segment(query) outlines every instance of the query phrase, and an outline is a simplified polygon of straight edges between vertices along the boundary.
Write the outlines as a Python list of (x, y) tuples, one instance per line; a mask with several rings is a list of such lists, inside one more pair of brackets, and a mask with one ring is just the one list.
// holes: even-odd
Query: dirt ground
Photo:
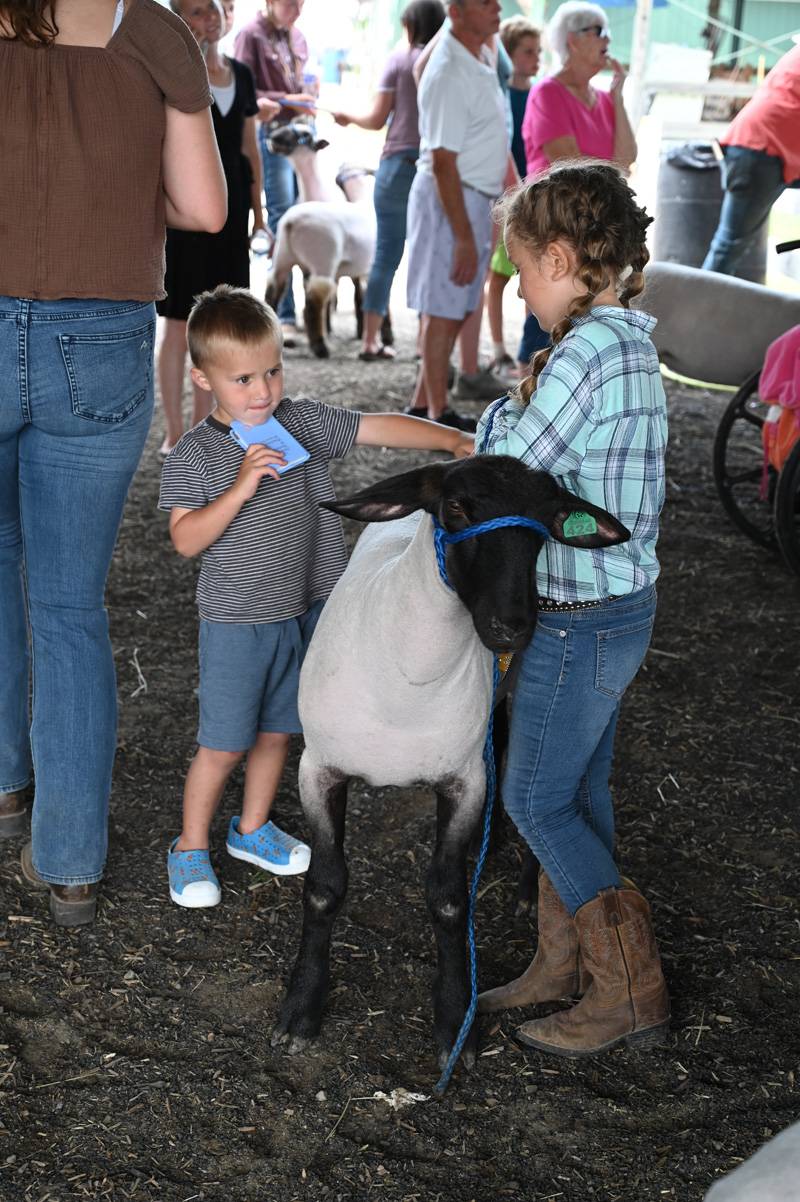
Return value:
[[(224, 855), (224, 828), (239, 804), (240, 780), (229, 787), (213, 832), (212, 851), (224, 888), (222, 905), (208, 912), (181, 911), (168, 898), (164, 860), (168, 842), (178, 830), (180, 792), (196, 729), (194, 567), (173, 553), (157, 503), (161, 423), (157, 417), (126, 513), (108, 593), (121, 703), (120, 745), (112, 800), (109, 862), (95, 926), (70, 932), (51, 925), (44, 896), (24, 886), (13, 842), (2, 847), (0, 933), (0, 1196), (3, 1201), (278, 1202), (383, 1198), (388, 1202), (495, 1202), (502, 1198), (567, 1202), (700, 1202), (709, 1184), (798, 1117), (797, 996), (800, 988), (798, 798), (798, 581), (731, 527), (717, 502), (710, 467), (713, 435), (727, 397), (669, 385), (671, 428), (658, 621), (652, 651), (625, 702), (615, 771), (620, 863), (651, 900), (673, 1007), (673, 1031), (664, 1047), (644, 1054), (621, 1050), (576, 1064), (521, 1051), (511, 1039), (522, 1010), (483, 1023), (478, 1068), (457, 1074), (447, 1097), (395, 1110), (377, 1095), (401, 1088), (429, 1096), (437, 1076), (429, 1027), (433, 947), (423, 896), (423, 879), (435, 823), (429, 795), (352, 787), (347, 841), (351, 892), (335, 933), (332, 994), (322, 1038), (314, 1053), (293, 1058), (271, 1050), (268, 1036), (300, 933), (302, 879), (272, 878)], [(347, 317), (340, 312), (331, 361), (311, 361), (303, 349), (287, 352), (287, 387), (356, 408), (399, 408), (409, 400), (414, 373), (412, 331), (402, 332), (397, 363), (358, 364)], [(524, 967), (532, 953), (531, 923), (513, 919), (519, 844), (511, 832), (485, 868), (477, 916), (480, 982), (491, 985)], [(340, 494), (417, 462), (411, 454), (363, 450), (336, 468)], [(292, 832), (304, 830), (295, 785), (296, 750), (276, 814)]]

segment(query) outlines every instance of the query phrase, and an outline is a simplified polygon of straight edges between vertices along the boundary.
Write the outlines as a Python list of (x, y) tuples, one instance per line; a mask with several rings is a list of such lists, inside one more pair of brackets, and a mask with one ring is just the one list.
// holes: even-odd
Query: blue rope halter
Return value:
[[(475, 1018), (477, 1007), (477, 958), (474, 930), (474, 916), (478, 885), (488, 848), (492, 814), (496, 792), (496, 773), (493, 749), (493, 724), (494, 702), (501, 674), (497, 655), (493, 659), (493, 691), (483, 755), (486, 772), (486, 799), (481, 843), (470, 887), (467, 923), (467, 929), (470, 958), (470, 975), (471, 997), (464, 1019), (434, 1092), (441, 1097), (445, 1092)], [(446, 546), (504, 527), (519, 526), (530, 528), (546, 539), (550, 537), (550, 532), (541, 522), (519, 515), (511, 515), (482, 522), (453, 533), (448, 532), (434, 516), (434, 545), (440, 576), (445, 585), (452, 589), (446, 570)]]

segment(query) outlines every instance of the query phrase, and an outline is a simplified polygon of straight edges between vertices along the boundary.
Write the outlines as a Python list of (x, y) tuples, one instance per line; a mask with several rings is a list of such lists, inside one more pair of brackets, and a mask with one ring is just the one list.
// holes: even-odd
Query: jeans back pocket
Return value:
[(641, 666), (651, 640), (654, 618), (650, 617), (617, 629), (597, 632), (597, 652), (595, 686), (598, 691), (617, 700), (621, 698)]
[(151, 320), (135, 329), (113, 332), (59, 335), (59, 340), (69, 383), (72, 411), (76, 416), (92, 421), (111, 424), (124, 422), (142, 403), (148, 395), (152, 382), (155, 321)]

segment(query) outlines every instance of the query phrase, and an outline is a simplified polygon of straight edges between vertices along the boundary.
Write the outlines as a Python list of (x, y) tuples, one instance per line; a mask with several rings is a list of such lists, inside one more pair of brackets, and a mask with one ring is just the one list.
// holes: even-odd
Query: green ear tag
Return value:
[(596, 520), (588, 513), (578, 511), (571, 513), (563, 523), (562, 531), (564, 536), (568, 538), (596, 534), (598, 528)]

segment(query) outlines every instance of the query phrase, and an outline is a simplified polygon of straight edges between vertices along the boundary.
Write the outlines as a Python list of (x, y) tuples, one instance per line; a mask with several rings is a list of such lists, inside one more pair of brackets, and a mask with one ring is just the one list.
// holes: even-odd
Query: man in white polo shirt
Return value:
[(492, 59), (483, 43), (498, 31), (501, 11), (498, 0), (451, 0), (448, 10), (452, 25), (435, 46), (420, 82), (418, 100), (421, 145), (417, 173), (410, 194), (408, 217), (409, 260), (407, 298), (409, 307), (421, 313), (421, 363), (410, 413), (463, 429), (475, 429), (475, 422), (447, 408), (447, 377), (450, 354), (463, 321), (478, 305), (491, 249), (493, 200), (501, 193), (509, 163), (509, 145), (505, 103)]

